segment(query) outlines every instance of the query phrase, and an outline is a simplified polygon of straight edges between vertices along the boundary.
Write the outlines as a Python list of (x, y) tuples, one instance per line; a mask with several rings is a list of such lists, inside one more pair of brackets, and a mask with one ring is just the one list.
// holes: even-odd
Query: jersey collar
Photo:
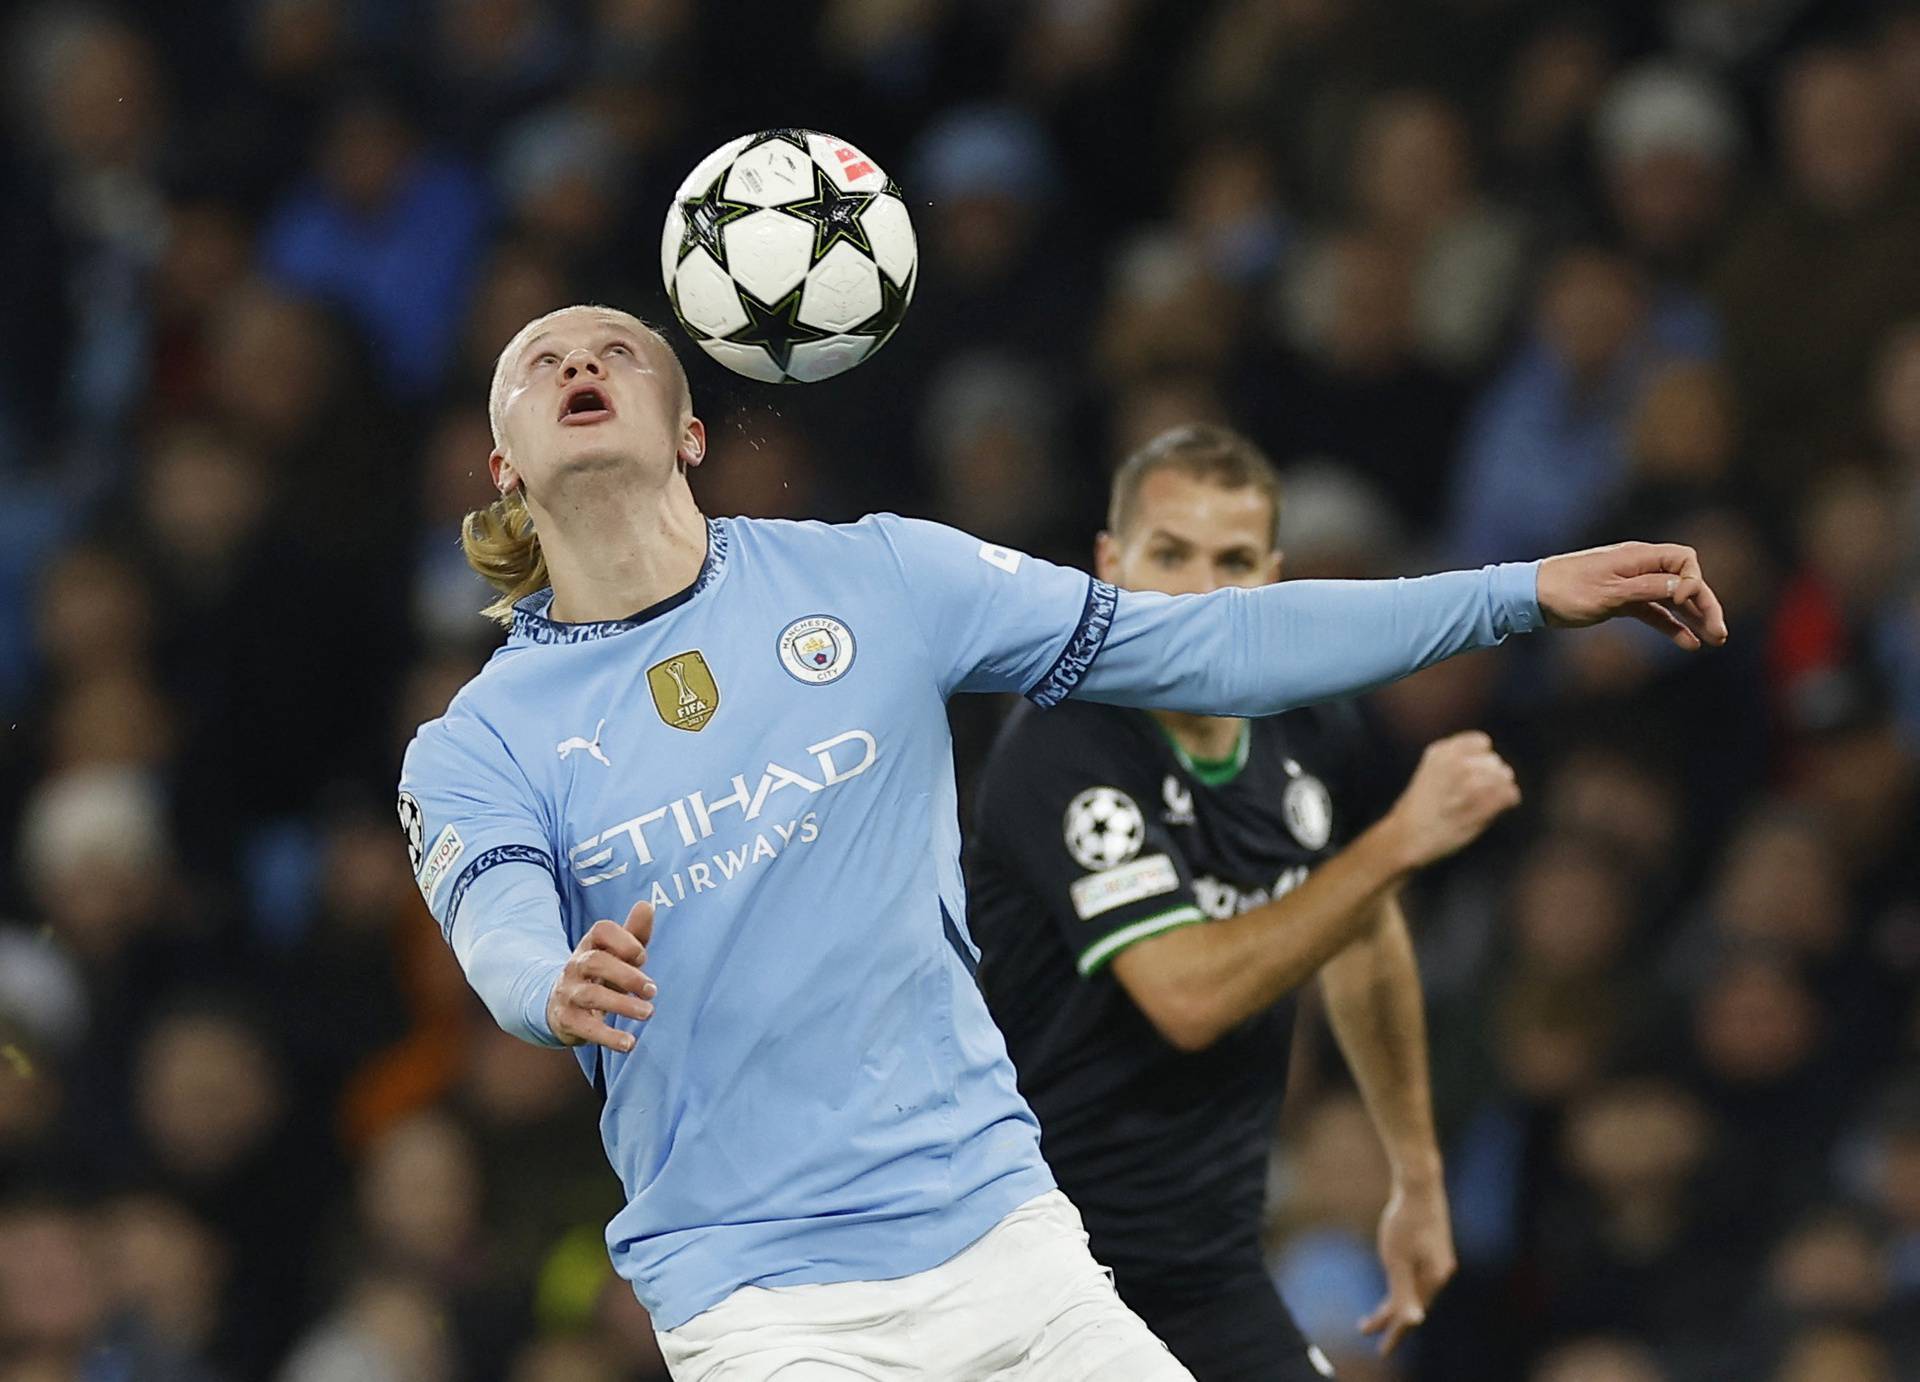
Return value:
[(1250, 756), (1252, 720), (1242, 720), (1238, 737), (1231, 754), (1222, 759), (1204, 760), (1193, 757), (1155, 717), (1154, 724), (1159, 728), (1180, 764), (1189, 776), (1209, 787), (1218, 788), (1232, 782), (1245, 768)]
[(683, 589), (625, 618), (613, 620), (569, 622), (554, 620), (547, 614), (555, 594), (550, 586), (523, 598), (514, 605), (510, 642), (552, 643), (578, 643), (610, 637), (632, 630), (687, 603), (717, 581), (725, 569), (729, 547), (727, 520), (711, 517), (707, 521), (707, 551), (700, 570), (693, 582)]

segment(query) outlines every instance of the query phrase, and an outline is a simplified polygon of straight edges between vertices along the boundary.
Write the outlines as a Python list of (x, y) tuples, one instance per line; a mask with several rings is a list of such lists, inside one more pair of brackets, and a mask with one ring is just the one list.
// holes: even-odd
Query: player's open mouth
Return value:
[(599, 387), (590, 385), (582, 385), (569, 390), (563, 399), (559, 420), (562, 425), (588, 425), (613, 417), (613, 412), (609, 399)]

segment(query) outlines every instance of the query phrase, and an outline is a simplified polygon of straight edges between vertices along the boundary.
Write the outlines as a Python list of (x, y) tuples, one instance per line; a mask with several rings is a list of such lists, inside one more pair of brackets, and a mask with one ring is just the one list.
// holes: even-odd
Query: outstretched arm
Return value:
[(873, 561), (872, 578), (899, 584), (903, 621), (913, 630), (939, 693), (1013, 691), (1047, 707), (1073, 695), (1119, 705), (1252, 717), (1349, 695), (1401, 678), (1444, 658), (1551, 624), (1575, 627), (1627, 614), (1652, 624), (1689, 649), (1726, 640), (1725, 622), (1691, 548), (1629, 542), (1528, 563), (1392, 581), (1305, 581), (1179, 597), (1121, 590), (1086, 575), (926, 521), (877, 514), (836, 534), (846, 562)]
[(1725, 642), (1726, 629), (1719, 603), (1702, 578), (1695, 552), (1683, 546), (1625, 543), (1532, 562), (1390, 581), (1305, 581), (1179, 597), (1095, 589), (1111, 606), (1101, 640), (1089, 648), (1072, 694), (1107, 703), (1212, 714), (1255, 716), (1366, 691), (1464, 651), (1493, 646), (1508, 636), (1553, 624), (1574, 628), (1625, 615), (1648, 622), (1688, 649)]

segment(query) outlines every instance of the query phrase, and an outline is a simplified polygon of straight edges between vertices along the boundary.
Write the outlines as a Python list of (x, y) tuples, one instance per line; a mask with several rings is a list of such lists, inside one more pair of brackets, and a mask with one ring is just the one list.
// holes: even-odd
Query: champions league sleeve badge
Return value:
[(398, 797), (398, 817), (406, 836), (411, 870), (417, 878), (424, 860), (424, 836), (423, 816), (419, 803), (412, 793), (403, 790)]
[(849, 670), (855, 660), (856, 646), (852, 632), (845, 624), (829, 615), (815, 615), (792, 621), (779, 635), (776, 645), (781, 665), (795, 679), (810, 685), (823, 685), (837, 680)]

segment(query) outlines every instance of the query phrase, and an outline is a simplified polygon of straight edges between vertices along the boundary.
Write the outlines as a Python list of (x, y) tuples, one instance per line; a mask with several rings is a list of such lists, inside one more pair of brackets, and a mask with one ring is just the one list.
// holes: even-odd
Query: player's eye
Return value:
[(615, 342), (606, 347), (606, 353), (611, 354), (619, 354), (631, 356), (633, 352), (629, 346), (621, 342)]
[(1177, 549), (1159, 549), (1151, 555), (1154, 562), (1164, 568), (1171, 568), (1182, 564), (1185, 555)]
[(552, 352), (543, 352), (531, 363), (537, 368), (558, 362), (558, 356)]
[(1235, 553), (1222, 558), (1221, 565), (1227, 570), (1237, 572), (1244, 572), (1252, 569), (1253, 564), (1251, 560), (1243, 554)]

